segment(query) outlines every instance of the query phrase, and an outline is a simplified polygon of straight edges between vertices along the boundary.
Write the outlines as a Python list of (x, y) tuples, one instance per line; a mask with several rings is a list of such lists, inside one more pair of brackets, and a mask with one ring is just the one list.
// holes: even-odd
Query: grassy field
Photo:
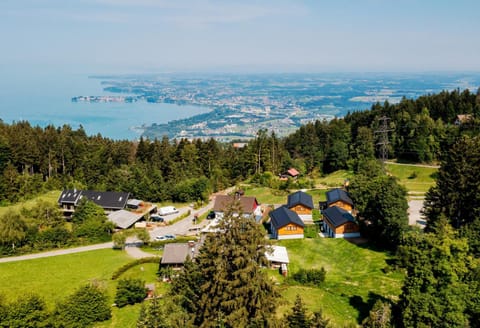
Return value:
[[(403, 275), (397, 272), (384, 273), (383, 269), (387, 266), (386, 261), (389, 257), (386, 253), (373, 250), (363, 246), (357, 246), (343, 239), (316, 238), (318, 239), (290, 240), (277, 243), (287, 247), (289, 253), (290, 263), (289, 268), (290, 274), (301, 268), (319, 268), (324, 267), (327, 272), (325, 284), (318, 288), (295, 285), (282, 287), (282, 294), (287, 302), (279, 308), (280, 316), (291, 308), (297, 294), (300, 294), (310, 310), (314, 311), (321, 308), (325, 316), (329, 317), (334, 326), (341, 326), (351, 323), (359, 323), (365, 318), (376, 299), (383, 298), (396, 300), (401, 290)], [(275, 277), (280, 281), (284, 280), (278, 273)]]
[[(359, 322), (366, 316), (374, 300), (380, 298), (396, 299), (400, 293), (402, 274), (394, 272), (385, 274), (382, 270), (386, 267), (387, 254), (352, 244), (342, 239), (319, 239), (311, 239), (282, 241), (278, 243), (287, 247), (290, 258), (290, 274), (301, 268), (317, 268), (324, 267), (327, 271), (327, 278), (323, 286), (317, 288), (283, 284), (284, 278), (275, 271), (269, 271), (269, 275), (279, 282), (284, 301), (279, 301), (279, 317), (290, 309), (297, 294), (302, 295), (305, 302), (311, 311), (321, 308), (335, 326)], [(93, 280), (97, 281), (105, 285), (113, 303), (114, 294), (117, 282), (110, 279), (113, 272), (122, 265), (132, 260), (123, 251), (99, 250), (62, 256), (17, 262), (0, 264), (0, 279), (4, 282), (0, 286), (0, 294), (4, 295), (7, 301), (15, 299), (22, 295), (33, 292), (43, 297), (51, 309), (55, 302), (72, 293), (80, 286)], [(133, 327), (138, 316), (140, 305), (113, 308), (113, 316), (111, 320), (101, 323), (97, 327), (107, 328), (120, 327)], [(168, 290), (168, 285), (158, 282), (156, 278), (157, 264), (147, 263), (132, 267), (119, 278), (139, 278), (149, 283), (156, 283), (157, 293), (162, 294)]]
[[(117, 282), (111, 280), (111, 275), (116, 269), (133, 260), (124, 252), (107, 249), (32, 260), (0, 264), (0, 278), (3, 283), (0, 286), (0, 295), (4, 296), (6, 301), (11, 301), (29, 293), (34, 293), (44, 298), (49, 308), (53, 309), (56, 302), (71, 294), (79, 287), (92, 281), (98, 282), (106, 287), (112, 303), (114, 298)], [(112, 307), (112, 319), (96, 326), (98, 327), (116, 327), (125, 328), (134, 327), (140, 310), (140, 305), (122, 307), (121, 309)], [(146, 263), (132, 267), (119, 278), (138, 278), (150, 283), (156, 283), (156, 291), (161, 294), (166, 291), (164, 284), (157, 282), (157, 276), (158, 264)]]
[(403, 165), (393, 164), (386, 164), (386, 168), (389, 173), (399, 179), (400, 184), (406, 188), (408, 192), (416, 194), (422, 194), (428, 191), (430, 187), (434, 186), (435, 182), (435, 175), (438, 170), (437, 168), (423, 167), (413, 165), (409, 165), (401, 164)]
[(343, 186), (346, 179), (349, 179), (353, 177), (353, 172), (344, 170), (340, 170), (320, 178), (316, 178), (314, 182), (318, 189), (319, 188), (325, 188), (330, 189), (336, 187), (341, 187)]
[(285, 204), (287, 201), (288, 192), (284, 191), (275, 190), (270, 188), (264, 187), (260, 187), (254, 186), (256, 187), (245, 185), (241, 185), (245, 193), (245, 196), (255, 196), (259, 203), (264, 204)]

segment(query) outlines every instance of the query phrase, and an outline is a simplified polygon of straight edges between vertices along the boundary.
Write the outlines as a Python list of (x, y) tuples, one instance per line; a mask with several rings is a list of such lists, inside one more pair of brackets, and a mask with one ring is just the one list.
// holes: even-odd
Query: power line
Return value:
[(389, 143), (388, 132), (394, 131), (392, 130), (394, 129), (389, 129), (388, 125), (388, 121), (391, 119), (386, 116), (383, 116), (378, 118), (379, 122), (380, 122), (378, 130), (374, 131), (374, 133), (379, 135), (379, 137), (380, 141), (376, 144), (380, 146), (381, 160), (383, 169), (385, 169), (385, 161), (387, 160), (388, 156), (388, 147), (387, 147)]

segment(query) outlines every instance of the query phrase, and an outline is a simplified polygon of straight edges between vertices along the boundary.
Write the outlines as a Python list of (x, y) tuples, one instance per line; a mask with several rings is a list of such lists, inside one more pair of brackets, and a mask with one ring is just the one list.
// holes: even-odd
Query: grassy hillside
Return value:
[[(117, 282), (111, 280), (112, 273), (118, 268), (133, 260), (124, 252), (107, 249), (32, 260), (0, 264), (0, 278), (3, 282), (0, 286), (0, 295), (4, 296), (6, 301), (12, 301), (25, 294), (34, 293), (44, 298), (49, 308), (53, 309), (56, 302), (71, 294), (79, 287), (94, 280), (106, 287), (112, 303), (114, 298)], [(135, 326), (140, 309), (140, 305), (123, 307), (122, 309), (112, 308), (113, 319), (99, 324), (98, 327), (122, 327), (127, 328)], [(150, 283), (156, 282), (156, 273), (159, 265), (151, 263), (147, 263), (132, 267), (119, 278), (138, 278)], [(157, 292), (161, 293), (165, 291), (160, 284)]]
[(402, 185), (406, 188), (408, 192), (416, 194), (422, 194), (428, 191), (430, 187), (434, 186), (435, 182), (435, 176), (438, 170), (437, 168), (429, 167), (425, 167), (413, 165), (403, 164), (386, 164), (386, 168), (388, 173), (398, 178), (401, 185)]
[[(317, 288), (297, 285), (282, 287), (282, 294), (288, 302), (280, 308), (280, 313), (288, 311), (293, 304), (296, 295), (300, 294), (311, 311), (321, 308), (326, 316), (330, 318), (332, 323), (336, 326), (342, 326), (349, 323), (359, 323), (365, 318), (376, 299), (383, 298), (396, 300), (401, 291), (403, 274), (398, 272), (384, 273), (389, 255), (385, 253), (370, 249), (364, 245), (358, 246), (342, 239), (318, 238), (316, 239), (291, 240), (282, 241), (277, 243), (287, 247), (290, 260), (289, 270), (291, 274), (302, 268), (319, 268), (323, 267), (327, 270), (326, 280), (322, 286)], [(283, 280), (278, 274), (277, 279)]]

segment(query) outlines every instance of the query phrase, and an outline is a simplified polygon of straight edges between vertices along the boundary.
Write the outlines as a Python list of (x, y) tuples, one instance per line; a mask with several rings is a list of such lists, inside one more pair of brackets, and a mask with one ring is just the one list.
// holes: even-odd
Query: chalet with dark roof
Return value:
[(288, 195), (287, 204), (287, 208), (297, 213), (304, 223), (313, 223), (312, 216), (312, 211), (314, 207), (312, 196), (306, 193), (301, 191), (296, 192)]
[(353, 216), (347, 211), (340, 207), (336, 206), (331, 206), (333, 207), (329, 207), (323, 211), (323, 229), (325, 233), (330, 237), (337, 238), (349, 238), (360, 237), (359, 227)]
[(234, 213), (235, 216), (241, 213), (246, 217), (253, 217), (258, 222), (262, 217), (262, 212), (258, 202), (255, 197), (244, 196), (234, 195), (235, 196), (227, 195), (216, 195), (213, 209), (216, 218), (222, 218), (227, 209), (238, 201), (239, 207), (239, 213)]
[(269, 213), (270, 219), (271, 234), (273, 239), (295, 239), (304, 238), (304, 229), (305, 225), (298, 215), (298, 214), (284, 206), (282, 206), (274, 210)]
[(82, 199), (86, 199), (92, 201), (103, 208), (108, 213), (119, 210), (124, 209), (127, 203), (129, 196), (129, 192), (108, 192), (84, 190), (63, 190), (58, 199), (58, 204), (64, 212), (65, 217), (71, 216)]
[(326, 204), (327, 207), (331, 207), (336, 206), (341, 208), (349, 212), (350, 213), (352, 213), (354, 205), (353, 201), (345, 190), (338, 188), (328, 191), (326, 194), (327, 199)]

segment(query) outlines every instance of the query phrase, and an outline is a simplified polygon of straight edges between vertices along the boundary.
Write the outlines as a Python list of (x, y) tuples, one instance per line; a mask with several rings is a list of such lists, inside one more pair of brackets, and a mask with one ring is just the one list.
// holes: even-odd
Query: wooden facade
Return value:
[(346, 210), (340, 207), (336, 206), (332, 206), (323, 211), (323, 231), (327, 236), (335, 238), (349, 238), (360, 237), (360, 230), (358, 225), (353, 216)]
[(330, 206), (327, 207), (331, 207), (336, 206), (341, 208), (345, 210), (346, 211), (351, 213), (353, 209), (353, 206), (350, 204), (341, 200), (339, 200), (335, 202), (328, 205)]
[(302, 234), (302, 236), (304, 232), (304, 228), (300, 226), (293, 223), (291, 223), (287, 225), (282, 227), (277, 230), (278, 237), (282, 236), (297, 235)]
[(312, 215), (312, 209), (302, 205), (297, 205), (289, 209), (295, 212), (300, 216), (305, 215)]

